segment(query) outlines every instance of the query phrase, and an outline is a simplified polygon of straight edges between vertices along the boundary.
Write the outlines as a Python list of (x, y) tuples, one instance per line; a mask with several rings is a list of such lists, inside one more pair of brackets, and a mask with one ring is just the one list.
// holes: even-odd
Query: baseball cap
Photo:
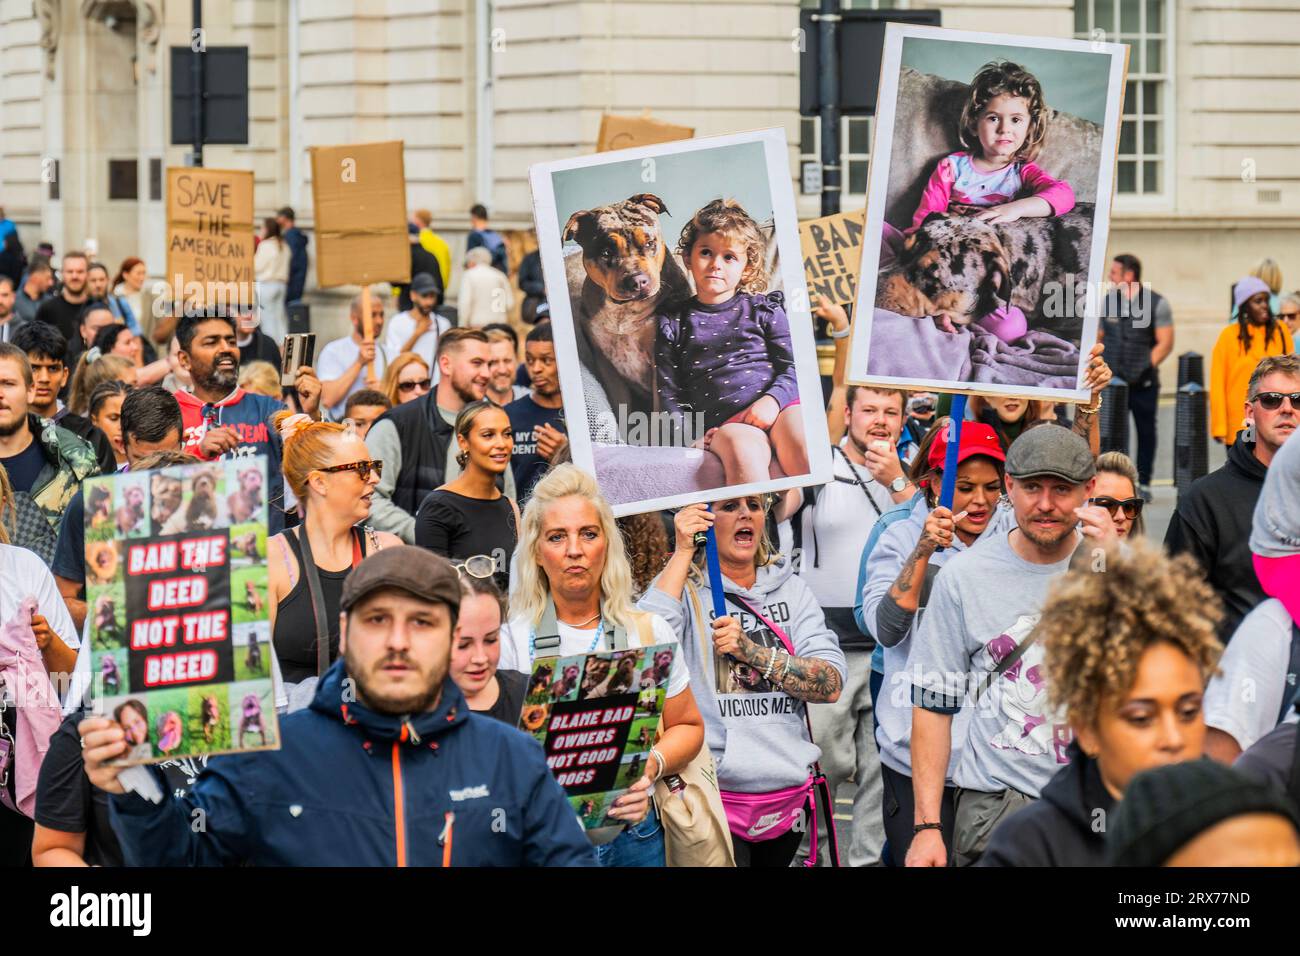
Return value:
[(410, 291), (419, 294), (432, 294), (438, 292), (438, 287), (431, 274), (425, 272), (415, 273), (411, 281)]
[[(964, 422), (961, 429), (957, 458), (958, 464), (972, 456), (983, 455), (1005, 462), (1006, 455), (1002, 448), (995, 431), (991, 426), (982, 422)], [(928, 463), (931, 468), (941, 469), (945, 466), (947, 447), (946, 428), (935, 437), (928, 454)]]
[(1024, 431), (1011, 445), (1006, 456), (1006, 473), (1016, 479), (1045, 475), (1061, 478), (1075, 484), (1082, 484), (1096, 475), (1095, 461), (1087, 441), (1070, 430), (1055, 424), (1046, 424)]
[(344, 583), (340, 604), (341, 609), (345, 612), (372, 593), (387, 588), (397, 588), (426, 601), (446, 604), (458, 611), (460, 600), (459, 576), (450, 562), (426, 549), (407, 544), (383, 549), (370, 555), (350, 572)]

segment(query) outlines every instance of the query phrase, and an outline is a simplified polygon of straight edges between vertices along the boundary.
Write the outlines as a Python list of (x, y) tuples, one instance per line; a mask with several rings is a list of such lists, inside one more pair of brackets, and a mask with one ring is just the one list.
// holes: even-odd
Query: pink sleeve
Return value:
[(1071, 187), (1067, 181), (1054, 179), (1034, 162), (1024, 163), (1021, 169), (1021, 176), (1024, 186), (1034, 195), (1047, 201), (1056, 216), (1060, 216), (1072, 210), (1075, 204), (1075, 196)]
[(946, 212), (950, 202), (952, 187), (955, 180), (955, 175), (950, 157), (944, 157), (938, 163), (923, 192), (911, 225), (906, 231), (909, 234), (918, 229), (928, 215), (934, 212)]

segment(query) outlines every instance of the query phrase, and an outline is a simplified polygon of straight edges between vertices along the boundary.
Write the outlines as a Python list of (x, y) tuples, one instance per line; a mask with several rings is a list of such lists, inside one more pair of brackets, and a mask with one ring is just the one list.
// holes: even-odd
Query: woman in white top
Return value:
[[(521, 533), (512, 568), (516, 578), (509, 637), (503, 636), (499, 668), (529, 672), (535, 657), (575, 655), (614, 649), (614, 630), (624, 630), (635, 646), (639, 614), (631, 603), (631, 573), (623, 542), (610, 507), (598, 493), (594, 478), (570, 464), (561, 464), (538, 482), (523, 514)], [(646, 759), (645, 774), (616, 800), (608, 816), (627, 825), (612, 842), (597, 846), (598, 861), (605, 866), (664, 866), (663, 832), (649, 798), (654, 781), (681, 770), (698, 754), (704, 739), (703, 721), (691, 692), (685, 662), (674, 659), (662, 716), (664, 733)], [(678, 639), (671, 627), (657, 615), (649, 615), (655, 644), (676, 644)], [(549, 621), (554, 621), (555, 634), (546, 633)]]
[(280, 227), (276, 219), (268, 217), (264, 220), (261, 240), (255, 252), (254, 269), (257, 282), (257, 296), (261, 311), (261, 330), (276, 343), (281, 341), (287, 330), (287, 319), (285, 313), (285, 302), (290, 263), (290, 250), (281, 237)]

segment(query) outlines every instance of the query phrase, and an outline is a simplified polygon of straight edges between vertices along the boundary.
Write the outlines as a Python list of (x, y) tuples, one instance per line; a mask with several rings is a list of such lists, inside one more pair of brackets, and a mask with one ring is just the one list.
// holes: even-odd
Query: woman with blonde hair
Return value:
[(1111, 451), (1098, 456), (1096, 463), (1097, 476), (1092, 498), (1086, 503), (1106, 508), (1115, 522), (1117, 534), (1122, 538), (1129, 539), (1144, 536), (1145, 528), (1142, 512), (1145, 502), (1139, 493), (1139, 480), (1136, 466), (1126, 454), (1118, 451)]
[(1283, 286), (1283, 274), (1279, 264), (1270, 257), (1266, 257), (1250, 270), (1249, 275), (1259, 279), (1265, 283), (1270, 293), (1270, 308), (1274, 315), (1280, 312), (1280, 296)]
[(428, 392), (432, 386), (429, 367), (423, 358), (412, 352), (403, 352), (389, 363), (381, 388), (393, 407), (416, 400)]
[[(751, 495), (715, 503), (711, 512), (703, 504), (684, 507), (675, 515), (676, 547), (668, 565), (637, 606), (661, 616), (675, 630), (703, 705), (707, 742), (715, 762), (737, 867), (787, 867), (792, 861), (803, 837), (798, 821), (809, 809), (814, 787), (813, 767), (820, 757), (806, 718), (806, 702), (835, 703), (844, 684), (846, 663), (836, 635), (826, 624), (822, 609), (790, 559), (775, 553), (765, 531), (769, 502), (763, 497)], [(727, 613), (710, 620), (714, 597), (708, 578), (701, 571), (694, 535), (714, 527)]]
[[(635, 610), (631, 601), (632, 579), (624, 544), (610, 507), (598, 491), (593, 477), (569, 463), (554, 468), (537, 483), (523, 513), (520, 538), (513, 562), (515, 583), (509, 639), (503, 639), (500, 667), (530, 673), (536, 658), (579, 655), (645, 645), (679, 644), (675, 631), (660, 617)], [(691, 691), (686, 663), (677, 657), (672, 664), (662, 716), (663, 732), (645, 762), (645, 774), (615, 801), (606, 818), (624, 826), (609, 842), (600, 842), (609, 834), (591, 830), (601, 866), (664, 866), (664, 834), (649, 797), (655, 781), (684, 769), (699, 751), (703, 741), (703, 721)]]
[(130, 360), (119, 355), (103, 354), (93, 348), (81, 355), (72, 377), (67, 405), (70, 412), (83, 416), (88, 415), (90, 397), (98, 385), (108, 381), (120, 381), (131, 387), (138, 385), (136, 365)]
[(283, 391), (280, 374), (272, 363), (262, 360), (256, 360), (241, 367), (238, 381), (240, 386), (247, 391), (273, 398), (278, 400), (282, 397)]
[(1205, 687), (1222, 650), (1215, 633), (1222, 606), (1195, 563), (1186, 555), (1170, 559), (1157, 545), (1133, 540), (1108, 556), (1104, 574), (1087, 563), (1073, 567), (1053, 585), (1036, 630), (1044, 648), (1049, 700), (1064, 710), (1074, 735), (1065, 752), (1071, 761), (1044, 786), (1041, 798), (1008, 818), (995, 829), (979, 866), (1099, 866), (1105, 863), (1106, 829), (1131, 779), (1141, 771), (1201, 757), (1206, 733), (1202, 704)]
[(269, 619), (275, 653), (284, 682), (298, 683), (323, 673), (338, 655), (340, 601), (344, 579), (368, 552), (402, 543), (394, 535), (361, 527), (368, 517), (383, 463), (371, 459), (364, 443), (348, 425), (314, 421), (307, 416), (287, 411), (278, 412), (271, 420), (283, 439), (283, 477), (305, 513), (302, 523), (267, 540)]

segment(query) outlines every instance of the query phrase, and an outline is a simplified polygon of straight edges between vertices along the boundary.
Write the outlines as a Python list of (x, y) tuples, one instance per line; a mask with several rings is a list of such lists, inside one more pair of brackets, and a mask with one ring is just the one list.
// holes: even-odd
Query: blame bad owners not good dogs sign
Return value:
[(646, 760), (663, 708), (677, 645), (670, 644), (638, 647), (620, 651), (537, 659), (532, 670), (519, 725), (544, 747), (548, 764), (585, 828), (592, 829), (617, 823), (605, 818), (615, 799), (644, 774)]
[(1100, 283), (1105, 281), (1105, 251), (1120, 125), (1127, 48), (1121, 44), (964, 32), (889, 23), (886, 31), (848, 377), (851, 382), (1053, 400), (1087, 401), (1090, 395), (1079, 384), (1099, 328)]
[(831, 461), (784, 131), (775, 129), (624, 150), (531, 167), (530, 176), (543, 270), (550, 295), (556, 352), (573, 462), (593, 475), (617, 516), (827, 482)]
[(86, 481), (86, 572), (91, 648), (91, 672), (97, 711), (121, 723), (130, 746), (125, 763), (139, 763), (204, 754), (278, 747), (267, 612), (265, 458), (258, 457), (96, 477)]

